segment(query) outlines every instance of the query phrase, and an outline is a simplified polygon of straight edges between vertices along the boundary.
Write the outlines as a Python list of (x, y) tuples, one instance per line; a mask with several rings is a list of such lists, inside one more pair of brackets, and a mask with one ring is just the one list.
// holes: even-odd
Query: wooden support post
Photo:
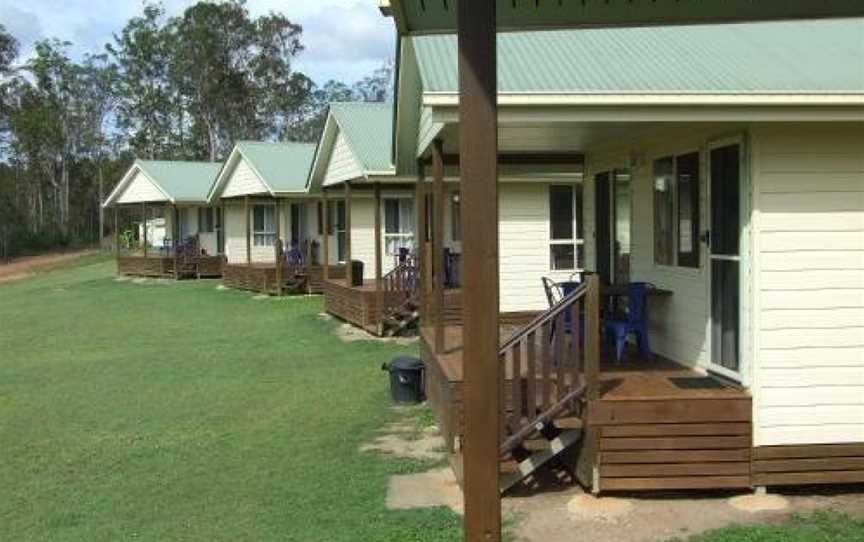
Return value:
[(246, 229), (246, 260), (247, 266), (251, 264), (251, 231), (249, 197), (247, 194), (244, 199), (245, 231)]
[(418, 302), (420, 310), (420, 325), (425, 324), (429, 322), (429, 318), (427, 302), (426, 281), (426, 276), (428, 272), (428, 263), (426, 260), (426, 214), (425, 210), (426, 195), (425, 174), (423, 165), (419, 163), (418, 167), (420, 175), (416, 185), (415, 196), (415, 201), (416, 209), (415, 213), (417, 230), (416, 235), (416, 263), (418, 271), (417, 283)]
[[(176, 206), (176, 204), (172, 204), (170, 210), (172, 220), (171, 237), (172, 235), (171, 245), (175, 280), (179, 279), (179, 262), (178, 257), (179, 233), (180, 229), (179, 222), (179, 211)], [(166, 214), (169, 212), (166, 208)]]
[(323, 223), (323, 238), (322, 249), (323, 253), (322, 257), (323, 267), (323, 280), (326, 281), (329, 279), (329, 241), (331, 224), (330, 223), (330, 209), (326, 191), (322, 189)]
[(381, 191), (380, 183), (376, 182), (374, 185), (374, 234), (375, 268), (376, 302), (378, 317), (379, 334), (382, 330), (381, 327), (383, 323), (384, 310), (383, 275), (382, 264), (383, 266), (382, 248)]
[(345, 213), (345, 256), (347, 267), (346, 271), (347, 287), (352, 287), (354, 278), (353, 275), (352, 256), (351, 237), (351, 197), (352, 195), (350, 182), (346, 182), (345, 185), (344, 199)]
[(282, 270), (283, 272), (282, 266), (283, 262), (282, 251), (281, 222), (280, 217), (280, 203), (278, 199), (274, 199), (274, 208), (275, 226), (276, 238), (274, 244), (275, 276), (276, 286), (276, 295), (281, 296), (283, 292), (282, 287)]
[(445, 269), (443, 239), (444, 235), (444, 182), (443, 144), (440, 139), (434, 141), (432, 147), (433, 206), (434, 211), (433, 218), (433, 242), (431, 268), (433, 272), (433, 287), (435, 334), (435, 353), (441, 353), (445, 350), (444, 321), (444, 314), (445, 310), (444, 303)]
[(146, 202), (142, 204), (143, 241), (143, 255), (146, 259), (148, 255), (148, 235), (147, 212)]
[[(302, 212), (301, 214), (300, 220), (305, 219), (306, 234), (305, 237), (306, 251), (305, 260), (307, 269), (313, 265), (313, 252), (312, 247), (313, 237), (311, 228), (309, 228), (309, 219), (308, 214), (304, 217)], [(304, 201), (303, 205), (306, 213), (310, 213), (309, 212), (309, 206), (308, 201)], [(300, 237), (298, 232), (297, 238), (299, 242)], [(315, 204), (317, 211), (317, 201)]]
[(501, 537), (501, 513), (499, 487), (499, 429), (498, 418), (501, 401), (499, 386), (499, 330), (498, 325), (499, 289), (497, 153), (497, 114), (496, 1), (475, 2), (461, 1), (458, 6), (458, 64), (460, 99), (460, 162), (462, 183), (464, 278), (463, 298), (464, 368), (463, 382), (465, 429), (464, 456), (465, 535), (467, 541), (499, 542)]
[(119, 228), (119, 219), (118, 215), (119, 213), (117, 204), (113, 207), (114, 231), (114, 249), (115, 257), (120, 255), (119, 254), (120, 235)]

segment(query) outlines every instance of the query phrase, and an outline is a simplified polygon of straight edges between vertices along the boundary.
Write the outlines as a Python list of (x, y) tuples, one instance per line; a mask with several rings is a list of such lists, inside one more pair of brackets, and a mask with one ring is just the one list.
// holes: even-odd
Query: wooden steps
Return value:
[(499, 477), (499, 490), (503, 494), (517, 484), (530, 476), (571, 447), (580, 442), (582, 434), (580, 429), (562, 430), (556, 437), (546, 440), (546, 445), (534, 450), (540, 440), (533, 441), (531, 449), (525, 448), (529, 456), (520, 460), (503, 462), (501, 468), (504, 472)]

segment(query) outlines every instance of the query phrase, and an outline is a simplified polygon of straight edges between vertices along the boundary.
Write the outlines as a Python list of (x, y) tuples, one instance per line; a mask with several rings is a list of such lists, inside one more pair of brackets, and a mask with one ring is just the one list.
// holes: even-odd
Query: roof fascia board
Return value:
[(212, 186), (208, 195), (208, 203), (212, 202), (215, 199), (220, 199), (224, 190), (224, 186), (230, 174), (236, 166), (236, 164), (239, 158), (239, 151), (235, 145), (222, 167), (217, 175), (216, 180)]
[(307, 192), (313, 190), (318, 187), (323, 183), (323, 178), (326, 172), (326, 166), (329, 160), (332, 155), (333, 147), (336, 137), (335, 129), (336, 131), (335, 121), (328, 105), (328, 113), (322, 133), (319, 139), (311, 168), (311, 172), (307, 180), (306, 187)]
[[(562, 93), (533, 92), (529, 93), (499, 93), (498, 106), (563, 105), (578, 105), (582, 106), (599, 105), (737, 105), (812, 105), (817, 106), (852, 105), (864, 105), (864, 93), (833, 92), (819, 93), (738, 93), (734, 94), (712, 93), (608, 93), (584, 92)], [(458, 92), (423, 92), (423, 105), (433, 107), (451, 107), (458, 106)]]

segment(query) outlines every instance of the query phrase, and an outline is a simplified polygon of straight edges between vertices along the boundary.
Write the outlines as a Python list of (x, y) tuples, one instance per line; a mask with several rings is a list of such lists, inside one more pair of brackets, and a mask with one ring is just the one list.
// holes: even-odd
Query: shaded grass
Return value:
[(460, 518), (445, 508), (393, 513), (383, 507), (388, 476), (424, 468), (422, 464), (359, 452), (357, 448), (397, 415), (388, 406), (387, 381), (379, 365), (406, 348), (373, 342), (342, 343), (332, 334), (333, 324), (318, 319), (322, 306), (319, 298), (255, 299), (243, 292), (216, 290), (216, 281), (122, 283), (112, 279), (113, 263), (98, 259), (0, 287), (0, 440), (3, 444), (0, 481), (0, 540), (166, 540), (439, 541), (460, 539)]
[(864, 518), (857, 518), (829, 510), (821, 510), (808, 515), (791, 514), (786, 521), (775, 524), (753, 525), (735, 525), (688, 538), (686, 542), (864, 542)]

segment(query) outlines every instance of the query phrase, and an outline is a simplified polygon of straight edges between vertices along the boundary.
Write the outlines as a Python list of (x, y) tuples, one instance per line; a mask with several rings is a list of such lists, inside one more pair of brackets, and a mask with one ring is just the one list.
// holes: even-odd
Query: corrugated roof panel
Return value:
[(366, 172), (381, 172), (393, 170), (391, 155), (393, 124), (393, 105), (388, 103), (348, 102), (335, 102), (330, 104), (330, 112), (347, 139), (350, 147)]
[(139, 160), (135, 162), (166, 192), (169, 197), (176, 201), (193, 202), (206, 202), (208, 193), (221, 167), (221, 163), (170, 161)]
[[(590, 29), (513, 33), (499, 34), (499, 92), (619, 93), (864, 93), (864, 19), (839, 19), (835, 20), (659, 27)], [(451, 35), (413, 37), (425, 92), (455, 92), (457, 88), (456, 37)]]
[(239, 150), (257, 172), (263, 177), (263, 181), (275, 192), (282, 193), (296, 192), (300, 193), (305, 192), (306, 183), (314, 156), (316, 144), (307, 143), (280, 143), (241, 141), (236, 144)]

